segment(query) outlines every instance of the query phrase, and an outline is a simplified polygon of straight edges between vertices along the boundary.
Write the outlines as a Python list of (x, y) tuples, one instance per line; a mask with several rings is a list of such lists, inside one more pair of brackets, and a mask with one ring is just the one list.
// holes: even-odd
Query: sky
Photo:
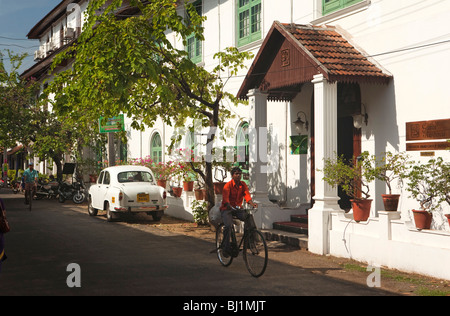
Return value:
[[(38, 48), (39, 44), (37, 40), (28, 40), (26, 36), (31, 29), (46, 15), (63, 0), (0, 0), (0, 50), (7, 56), (5, 49), (9, 49), (17, 53), (27, 52), (29, 55), (24, 61), (22, 66), (19, 71), (20, 73), (31, 67), (34, 63), (34, 53)], [(4, 60), (7, 71), (9, 71), (9, 63), (5, 55)]]

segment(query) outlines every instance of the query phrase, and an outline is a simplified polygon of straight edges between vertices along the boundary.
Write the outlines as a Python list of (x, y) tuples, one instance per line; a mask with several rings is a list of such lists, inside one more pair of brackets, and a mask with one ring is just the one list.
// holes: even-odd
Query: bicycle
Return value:
[(30, 188), (29, 190), (25, 189), (25, 204), (29, 205), (28, 206), (28, 210), (31, 211), (32, 207), (32, 204), (34, 192), (34, 188)]
[[(223, 223), (220, 223), (216, 231), (216, 250), (219, 262), (226, 267), (230, 266), (234, 258), (238, 256), (240, 251), (243, 251), (243, 255), (244, 261), (249, 272), (254, 277), (259, 277), (263, 275), (266, 269), (268, 261), (268, 249), (263, 234), (255, 227), (248, 227), (245, 224), (244, 233), (239, 243), (237, 241), (234, 225), (232, 225), (230, 234), (231, 236), (231, 244), (232, 250), (230, 256), (226, 257), (223, 252), (222, 246), (223, 238), (223, 231), (225, 227)], [(248, 219), (253, 220), (252, 210), (248, 209), (244, 209), (247, 213)]]

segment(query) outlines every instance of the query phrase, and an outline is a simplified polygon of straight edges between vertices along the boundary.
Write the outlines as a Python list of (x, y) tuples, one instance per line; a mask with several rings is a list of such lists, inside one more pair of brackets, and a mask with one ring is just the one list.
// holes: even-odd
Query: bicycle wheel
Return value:
[(259, 277), (264, 274), (267, 266), (268, 260), (268, 251), (266, 243), (264, 238), (261, 232), (255, 229), (249, 232), (246, 236), (244, 242), (244, 260), (247, 268), (251, 275), (255, 277)]
[(230, 256), (226, 258), (223, 254), (222, 246), (224, 225), (222, 224), (217, 228), (216, 233), (216, 248), (217, 254), (219, 261), (222, 265), (226, 267), (230, 265), (232, 262), (233, 258), (230, 254)]

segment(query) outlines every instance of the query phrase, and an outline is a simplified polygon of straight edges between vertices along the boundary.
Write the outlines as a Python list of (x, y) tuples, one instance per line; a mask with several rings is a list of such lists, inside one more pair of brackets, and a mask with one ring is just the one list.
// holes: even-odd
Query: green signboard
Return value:
[(290, 136), (291, 144), (290, 143), (291, 154), (296, 155), (303, 154), (307, 154), (308, 146), (308, 136), (306, 135), (296, 135), (294, 136)]
[(113, 118), (100, 117), (99, 122), (99, 129), (100, 133), (108, 133), (124, 131), (124, 116), (122, 113), (121, 115), (112, 117)]

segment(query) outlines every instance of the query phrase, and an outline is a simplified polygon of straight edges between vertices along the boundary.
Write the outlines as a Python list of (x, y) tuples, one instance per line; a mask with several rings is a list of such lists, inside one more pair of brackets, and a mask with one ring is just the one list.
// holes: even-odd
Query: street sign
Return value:
[(124, 131), (124, 116), (122, 113), (121, 115), (112, 117), (113, 118), (100, 117), (99, 122), (99, 129), (100, 133), (112, 133), (117, 132)]

